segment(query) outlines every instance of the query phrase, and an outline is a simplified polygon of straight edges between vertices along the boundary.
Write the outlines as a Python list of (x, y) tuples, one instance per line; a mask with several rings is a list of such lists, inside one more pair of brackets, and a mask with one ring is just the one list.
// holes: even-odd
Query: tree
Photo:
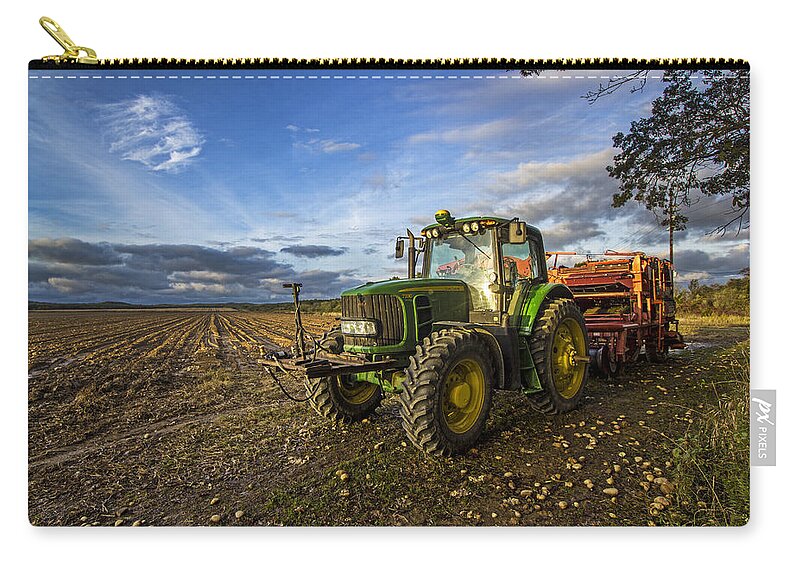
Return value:
[[(750, 135), (749, 70), (701, 72), (702, 82), (693, 81), (691, 70), (665, 71), (662, 79), (667, 85), (662, 95), (653, 102), (651, 116), (632, 122), (629, 134), (618, 133), (613, 138), (614, 147), (622, 150), (614, 158), (614, 165), (607, 167), (609, 174), (620, 181), (619, 192), (613, 195), (613, 207), (620, 207), (632, 200), (638, 201), (660, 218), (662, 225), (670, 229), (670, 258), (672, 258), (673, 231), (685, 229), (688, 218), (682, 212), (699, 193), (706, 195), (731, 195), (730, 218), (713, 231), (721, 234), (737, 223), (737, 232), (748, 225), (749, 199), (749, 141)], [(633, 91), (642, 90), (648, 77), (644, 69), (619, 78), (585, 96), (591, 103), (628, 83), (634, 82)]]

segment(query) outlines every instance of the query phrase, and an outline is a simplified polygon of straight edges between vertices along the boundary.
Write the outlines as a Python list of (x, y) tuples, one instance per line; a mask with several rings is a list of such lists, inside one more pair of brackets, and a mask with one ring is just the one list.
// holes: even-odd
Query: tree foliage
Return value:
[[(607, 167), (609, 174), (620, 181), (619, 192), (613, 195), (613, 207), (620, 207), (634, 199), (661, 217), (664, 226), (672, 224), (673, 229), (685, 229), (688, 218), (680, 212), (690, 205), (699, 193), (710, 196), (729, 195), (731, 207), (728, 219), (716, 229), (721, 233), (738, 222), (738, 228), (746, 227), (749, 208), (750, 175), (749, 170), (750, 110), (749, 71), (707, 71), (700, 74), (702, 81), (693, 80), (691, 70), (665, 71), (662, 79), (667, 85), (662, 95), (653, 102), (651, 115), (632, 123), (629, 133), (618, 133), (613, 139), (614, 147), (622, 151), (614, 157), (614, 165)], [(634, 91), (643, 87), (646, 76), (632, 74), (623, 81), (586, 95), (591, 101), (612, 92), (627, 82), (638, 81)]]
[(750, 292), (750, 283), (749, 274), (745, 274), (745, 277), (732, 279), (724, 284), (702, 285), (695, 279), (690, 282), (687, 289), (681, 289), (677, 292), (676, 299), (678, 307), (682, 314), (693, 314), (706, 316), (715, 315), (728, 315), (749, 316)]

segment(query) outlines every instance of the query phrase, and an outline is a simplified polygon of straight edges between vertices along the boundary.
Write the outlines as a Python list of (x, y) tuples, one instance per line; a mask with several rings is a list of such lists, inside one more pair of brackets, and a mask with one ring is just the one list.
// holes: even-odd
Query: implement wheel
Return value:
[(309, 379), (305, 378), (304, 384), (308, 395), (310, 404), (321, 416), (346, 423), (352, 423), (368, 417), (379, 405), (382, 397), (381, 388), (377, 385), (366, 381), (358, 382), (348, 375)]
[(537, 320), (531, 340), (531, 351), (538, 376), (544, 390), (529, 396), (532, 404), (538, 411), (550, 415), (572, 411), (577, 407), (584, 392), (588, 368), (588, 336), (582, 314), (573, 301), (566, 299), (554, 299), (547, 304)]
[(645, 341), (645, 353), (647, 361), (651, 363), (662, 363), (666, 361), (668, 357), (668, 349), (665, 347), (663, 351), (658, 351), (656, 340), (649, 341)]
[(407, 369), (407, 377), (400, 395), (401, 415), (407, 436), (415, 447), (432, 455), (447, 456), (464, 452), (472, 447), (481, 435), (488, 416), (491, 403), (495, 369), (494, 357), (478, 333), (454, 329), (447, 329), (433, 333), (418, 345)]
[(624, 362), (617, 360), (617, 355), (612, 355), (614, 356), (610, 356), (607, 364), (606, 369), (604, 369), (608, 378), (617, 378), (623, 374), (625, 366)]

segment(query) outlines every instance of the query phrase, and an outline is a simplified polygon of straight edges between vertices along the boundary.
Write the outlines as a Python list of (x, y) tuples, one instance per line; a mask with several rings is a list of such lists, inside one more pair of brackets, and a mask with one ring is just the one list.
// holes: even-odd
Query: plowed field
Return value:
[[(662, 524), (670, 509), (652, 514), (653, 491), (640, 484), (649, 478), (670, 477), (670, 441), (685, 434), (695, 414), (720, 402), (712, 384), (729, 377), (747, 350), (748, 326), (696, 326), (687, 339), (697, 345), (662, 364), (638, 364), (614, 382), (592, 378), (584, 407), (566, 416), (551, 418), (535, 413), (520, 394), (496, 393), (487, 432), (468, 456), (444, 460), (427, 458), (405, 443), (395, 398), (388, 397), (371, 420), (352, 426), (337, 426), (317, 416), (307, 405), (288, 401), (257, 364), (261, 347), (289, 346), (293, 337), (293, 314), (199, 310), (122, 310), (114, 311), (31, 311), (29, 317), (29, 517), (36, 525), (431, 525), (478, 524), (579, 525)], [(304, 315), (308, 331), (318, 335), (334, 324), (333, 316)], [(284, 377), (287, 388), (302, 396), (298, 380)], [(601, 491), (612, 486), (619, 492), (613, 496)]]

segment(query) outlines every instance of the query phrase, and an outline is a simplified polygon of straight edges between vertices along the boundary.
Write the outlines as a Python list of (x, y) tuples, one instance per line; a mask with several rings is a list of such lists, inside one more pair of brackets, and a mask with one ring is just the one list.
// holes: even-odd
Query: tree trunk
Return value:
[(670, 200), (669, 209), (669, 261), (674, 265), (674, 250), (673, 252), (674, 244), (674, 216), (675, 200), (674, 195), (671, 191), (669, 199)]

